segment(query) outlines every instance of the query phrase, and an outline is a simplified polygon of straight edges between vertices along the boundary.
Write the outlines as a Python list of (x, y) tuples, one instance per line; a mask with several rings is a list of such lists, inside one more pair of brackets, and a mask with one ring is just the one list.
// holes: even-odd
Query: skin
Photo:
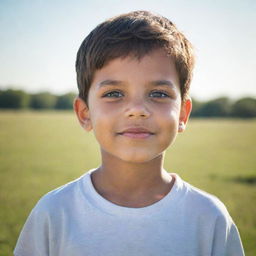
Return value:
[[(173, 62), (163, 49), (156, 49), (139, 60), (132, 56), (114, 59), (101, 69), (96, 71), (89, 92), (88, 105), (80, 98), (75, 98), (74, 108), (81, 126), (87, 131), (93, 131), (100, 146), (102, 161), (101, 165), (92, 176), (92, 181), (98, 193), (108, 200), (119, 205), (129, 207), (145, 207), (162, 199), (171, 189), (176, 179), (163, 169), (164, 151), (173, 143), (178, 132), (183, 132), (189, 117), (192, 107), (191, 98), (181, 101), (179, 78)], [(130, 128), (142, 128), (148, 132), (124, 132)]]

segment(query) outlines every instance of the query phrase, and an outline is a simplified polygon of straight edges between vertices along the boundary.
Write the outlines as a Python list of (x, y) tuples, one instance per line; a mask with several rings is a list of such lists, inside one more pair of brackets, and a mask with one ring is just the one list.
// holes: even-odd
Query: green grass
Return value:
[[(92, 134), (85, 133), (80, 127), (73, 112), (20, 112), (0, 111), (0, 178), (1, 182), (0, 191), (0, 256), (11, 255), (19, 233), (31, 209), (43, 194), (81, 175), (89, 169), (97, 166), (100, 162), (98, 147)], [(171, 172), (177, 172), (183, 179), (200, 188), (219, 197), (223, 201), (237, 225), (241, 235), (247, 256), (256, 255), (256, 137), (256, 120), (224, 120), (219, 119), (207, 120), (190, 120), (186, 133), (178, 135), (176, 142), (166, 152), (165, 168)]]

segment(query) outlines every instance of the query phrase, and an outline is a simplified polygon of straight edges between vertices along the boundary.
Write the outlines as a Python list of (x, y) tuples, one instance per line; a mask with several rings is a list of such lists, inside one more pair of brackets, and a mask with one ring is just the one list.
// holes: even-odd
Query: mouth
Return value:
[(131, 138), (140, 139), (144, 139), (149, 137), (155, 134), (150, 131), (144, 128), (128, 128), (130, 129), (126, 129), (119, 133), (117, 134), (119, 135)]

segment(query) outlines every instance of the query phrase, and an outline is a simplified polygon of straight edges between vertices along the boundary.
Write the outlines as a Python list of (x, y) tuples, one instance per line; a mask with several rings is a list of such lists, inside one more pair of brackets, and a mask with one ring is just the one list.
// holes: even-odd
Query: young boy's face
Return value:
[(182, 104), (180, 90), (179, 79), (173, 62), (166, 55), (165, 50), (159, 49), (153, 51), (139, 60), (132, 56), (114, 59), (101, 69), (96, 71), (89, 93), (88, 100), (88, 108), (81, 99), (77, 99), (75, 103), (75, 109), (81, 124), (87, 130), (93, 129), (97, 140), (101, 146), (102, 157), (109, 155), (125, 161), (137, 163), (150, 161), (161, 155), (174, 140), (178, 132), (183, 130), (191, 110), (191, 101), (189, 100)]

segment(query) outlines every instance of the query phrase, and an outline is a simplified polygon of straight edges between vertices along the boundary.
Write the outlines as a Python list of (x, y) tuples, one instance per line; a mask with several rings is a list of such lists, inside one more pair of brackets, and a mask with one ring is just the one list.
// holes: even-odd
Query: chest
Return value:
[(141, 256), (160, 255), (164, 256), (171, 255), (179, 256), (192, 255), (210, 255), (211, 245), (210, 241), (212, 240), (213, 232), (211, 232), (212, 227), (208, 223), (207, 228), (202, 220), (198, 219), (197, 221), (181, 216), (174, 218), (150, 216), (139, 217), (129, 216), (118, 217), (109, 215), (95, 215), (93, 216), (87, 216), (83, 219), (80, 218), (74, 219), (67, 218), (64, 222), (61, 223), (62, 227), (56, 229), (62, 235), (58, 237), (58, 233), (52, 234), (52, 242), (51, 247), (52, 255), (71, 256), (99, 256), (132, 255)]

